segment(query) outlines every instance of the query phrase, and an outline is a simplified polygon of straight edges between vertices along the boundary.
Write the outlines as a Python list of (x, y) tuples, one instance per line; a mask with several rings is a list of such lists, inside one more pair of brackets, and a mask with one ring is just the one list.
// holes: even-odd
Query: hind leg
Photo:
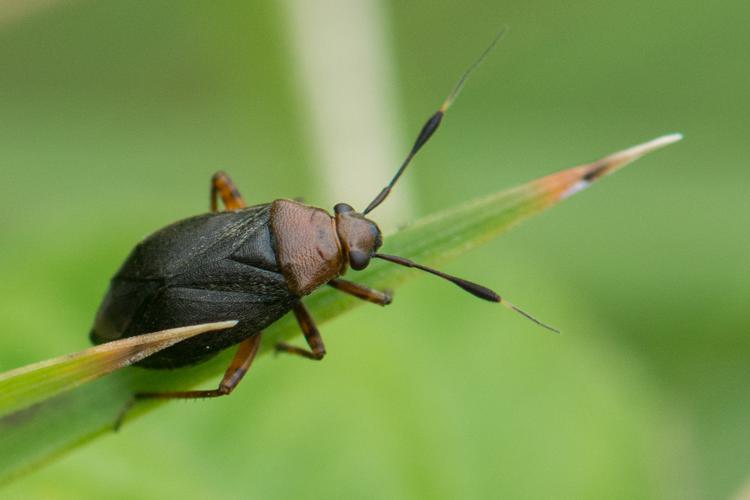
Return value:
[(137, 393), (132, 397), (121, 411), (115, 423), (115, 429), (119, 428), (128, 412), (137, 401), (148, 399), (197, 399), (218, 397), (228, 395), (235, 389), (249, 369), (256, 355), (261, 342), (262, 333), (258, 333), (239, 344), (237, 352), (225, 372), (224, 376), (216, 389), (206, 390), (151, 392)]

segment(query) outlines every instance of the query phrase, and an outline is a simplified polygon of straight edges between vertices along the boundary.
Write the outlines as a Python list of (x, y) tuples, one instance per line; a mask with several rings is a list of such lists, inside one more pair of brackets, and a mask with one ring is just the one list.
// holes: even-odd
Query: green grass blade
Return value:
[(222, 330), (234, 326), (236, 321), (221, 322), (176, 328), (111, 342), (71, 354), (65, 355), (29, 365), (0, 374), (0, 416), (9, 414), (60, 394), (119, 369), (135, 363), (163, 349), (194, 336), (208, 332)]
[[(33, 469), (83, 442), (110, 431), (123, 406), (135, 391), (186, 389), (209, 381), (224, 371), (232, 352), (227, 352), (197, 367), (171, 371), (119, 370), (105, 377), (84, 384), (90, 377), (72, 375), (64, 380), (47, 380), (57, 376), (54, 372), (43, 372), (45, 364), (36, 365), (42, 375), (33, 383), (16, 384), (35, 369), (26, 368), (0, 376), (0, 484)], [(619, 152), (592, 163), (561, 171), (507, 191), (501, 192), (425, 218), (385, 239), (384, 251), (405, 257), (426, 265), (435, 265), (459, 255), (497, 236), (523, 220), (552, 206), (647, 153), (679, 140), (681, 136), (673, 134)], [(327, 286), (304, 300), (319, 323), (329, 320), (362, 303)], [(392, 288), (414, 275), (414, 271), (382, 261), (375, 261), (365, 270), (356, 274), (356, 281), (379, 288)], [(276, 342), (299, 335), (299, 329), (288, 314), (268, 329), (264, 337), (263, 351), (267, 352)], [(142, 403), (129, 414), (130, 418), (155, 408), (160, 403)]]

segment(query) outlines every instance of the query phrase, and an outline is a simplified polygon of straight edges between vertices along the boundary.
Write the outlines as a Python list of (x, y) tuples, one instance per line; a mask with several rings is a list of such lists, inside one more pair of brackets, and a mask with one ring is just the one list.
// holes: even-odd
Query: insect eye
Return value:
[(357, 250), (352, 250), (349, 254), (349, 259), (352, 269), (357, 270), (361, 270), (366, 268), (369, 264), (370, 256), (364, 252)]
[(343, 213), (352, 212), (354, 211), (353, 207), (345, 203), (339, 203), (334, 206), (334, 213), (337, 214)]

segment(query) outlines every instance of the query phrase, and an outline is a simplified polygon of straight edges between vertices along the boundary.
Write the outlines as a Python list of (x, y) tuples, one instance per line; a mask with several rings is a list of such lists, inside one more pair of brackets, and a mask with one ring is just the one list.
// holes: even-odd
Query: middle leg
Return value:
[(210, 206), (211, 212), (218, 212), (218, 198), (221, 198), (227, 210), (234, 210), (246, 207), (246, 205), (238, 189), (228, 175), (224, 171), (219, 171), (212, 176), (211, 183)]
[(299, 301), (293, 307), (293, 311), (311, 350), (308, 350), (284, 343), (277, 343), (276, 348), (277, 352), (284, 352), (304, 357), (315, 360), (320, 360), (325, 356), (326, 352), (322, 338), (313, 320), (305, 306)]

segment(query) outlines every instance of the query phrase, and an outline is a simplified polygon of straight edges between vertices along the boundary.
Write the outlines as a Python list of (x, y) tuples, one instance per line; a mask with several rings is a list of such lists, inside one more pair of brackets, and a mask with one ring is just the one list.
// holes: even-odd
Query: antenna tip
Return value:
[(521, 315), (540, 326), (546, 329), (555, 333), (560, 334), (560, 330), (553, 327), (542, 322), (530, 314), (519, 308), (503, 298), (500, 303), (509, 309)]

